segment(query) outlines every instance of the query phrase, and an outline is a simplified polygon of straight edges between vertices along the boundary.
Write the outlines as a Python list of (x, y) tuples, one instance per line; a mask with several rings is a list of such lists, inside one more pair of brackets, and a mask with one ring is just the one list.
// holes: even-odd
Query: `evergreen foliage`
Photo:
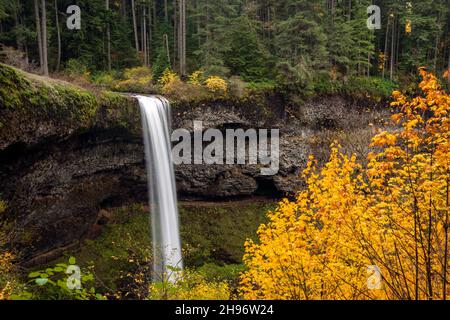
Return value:
[[(292, 89), (308, 89), (314, 79), (326, 77), (335, 80), (354, 76), (358, 77), (378, 76), (395, 80), (406, 74), (414, 74), (419, 66), (429, 67), (439, 74), (449, 67), (449, 7), (445, 0), (406, 1), (380, 0), (374, 3), (381, 7), (382, 25), (381, 30), (369, 30), (366, 26), (368, 6), (373, 2), (369, 0), (324, 1), (318, 0), (239, 0), (219, 1), (202, 0), (190, 1), (134, 0), (134, 7), (131, 0), (110, 1), (108, 10), (104, 0), (79, 0), (74, 2), (81, 8), (81, 30), (69, 30), (65, 24), (67, 18), (66, 9), (73, 1), (65, 0), (47, 1), (45, 5), (48, 46), (48, 61), (50, 72), (56, 72), (74, 58), (92, 72), (107, 71), (110, 59), (113, 69), (119, 70), (144, 65), (152, 68), (155, 82), (167, 68), (180, 72), (184, 38), (186, 45), (187, 74), (202, 69), (206, 76), (216, 75), (224, 77), (239, 76), (247, 82), (263, 82), (276, 80), (278, 85)], [(40, 60), (34, 0), (22, 0), (12, 1), (0, 0), (0, 43), (6, 47), (12, 47), (24, 53), (23, 57), (29, 65), (37, 70)], [(180, 9), (186, 5), (186, 17), (180, 14)]]

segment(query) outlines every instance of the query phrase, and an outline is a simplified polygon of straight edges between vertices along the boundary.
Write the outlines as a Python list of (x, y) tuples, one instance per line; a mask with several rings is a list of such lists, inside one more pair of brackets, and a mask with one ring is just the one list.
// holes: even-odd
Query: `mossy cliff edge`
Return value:
[(16, 143), (34, 144), (47, 138), (56, 137), (61, 138), (79, 132), (85, 131), (93, 127), (104, 128), (124, 128), (133, 131), (140, 130), (140, 119), (135, 99), (115, 93), (105, 91), (94, 93), (62, 81), (45, 78), (23, 72), (12, 67), (0, 64), (0, 151)]

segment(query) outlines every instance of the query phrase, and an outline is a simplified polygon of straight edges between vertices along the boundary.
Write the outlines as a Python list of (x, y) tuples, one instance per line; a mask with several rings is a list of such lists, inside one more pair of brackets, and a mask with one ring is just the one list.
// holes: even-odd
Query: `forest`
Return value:
[[(441, 0), (0, 0), (0, 300), (448, 300), (450, 296), (450, 2)], [(204, 129), (215, 129), (218, 133), (237, 128), (275, 129), (280, 131), (279, 169), (272, 177), (260, 175), (261, 164), (175, 164), (171, 174), (178, 234), (181, 239), (182, 266), (168, 265), (159, 282), (152, 267), (159, 261), (154, 238), (157, 233), (147, 220), (156, 221), (153, 193), (161, 186), (150, 182), (151, 170), (158, 171), (161, 157), (152, 165), (148, 152), (154, 138), (145, 136), (151, 130), (143, 101), (157, 97), (156, 107), (172, 108), (171, 116), (164, 110), (157, 114), (165, 130), (178, 129), (195, 138), (195, 121), (203, 121)], [(161, 205), (159, 211), (172, 211)]]
[[(101, 1), (51, 1), (3, 0), (0, 4), (0, 41), (5, 48), (13, 48), (19, 52), (10, 53), (26, 69), (33, 69), (45, 74), (59, 72), (65, 68), (83, 67), (93, 74), (116, 71), (139, 66), (151, 67), (153, 79), (157, 81), (168, 67), (184, 78), (201, 69), (205, 74), (225, 77), (238, 76), (246, 82), (264, 83), (290, 88), (307, 88), (313, 82), (323, 82), (357, 76), (377, 76), (392, 80), (415, 75), (418, 67), (427, 66), (437, 74), (449, 67), (449, 6), (446, 0), (407, 1), (321, 0), (245, 1), (241, 0), (219, 1), (198, 0), (192, 1)], [(381, 7), (381, 30), (370, 30), (365, 27), (368, 16), (367, 9), (372, 3)], [(65, 10), (74, 3), (80, 7), (80, 29), (69, 29), (65, 22), (71, 14)]]

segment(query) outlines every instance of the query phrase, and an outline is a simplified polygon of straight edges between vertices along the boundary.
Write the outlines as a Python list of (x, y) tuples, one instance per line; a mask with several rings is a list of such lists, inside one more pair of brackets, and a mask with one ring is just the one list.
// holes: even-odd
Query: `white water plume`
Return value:
[(183, 267), (179, 229), (176, 187), (171, 149), (170, 134), (170, 103), (162, 97), (137, 96), (140, 106), (144, 139), (149, 193), (151, 213), (154, 260), (154, 275), (153, 280), (157, 282), (176, 281), (177, 276)]

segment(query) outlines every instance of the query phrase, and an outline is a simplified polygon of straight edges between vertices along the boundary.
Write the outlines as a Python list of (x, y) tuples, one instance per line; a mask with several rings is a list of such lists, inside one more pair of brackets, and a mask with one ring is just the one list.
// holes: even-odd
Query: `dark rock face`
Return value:
[(232, 165), (226, 165), (222, 166), (216, 165), (180, 165), (175, 168), (177, 186), (178, 192), (182, 195), (206, 198), (226, 198), (244, 196), (249, 196), (254, 194), (258, 188), (258, 184), (253, 176), (243, 171), (242, 168), (238, 168)]
[(280, 129), (280, 147), (279, 172), (274, 176), (262, 176), (260, 170), (262, 165), (180, 165), (175, 168), (178, 188), (181, 195), (185, 196), (207, 198), (222, 198), (254, 195), (262, 193), (276, 197), (295, 194), (304, 185), (300, 176), (308, 161), (309, 155), (313, 154), (321, 162), (327, 160), (330, 145), (336, 138), (350, 153), (363, 153), (359, 149), (368, 145), (373, 132), (371, 126), (376, 125), (381, 125), (388, 116), (387, 109), (381, 110), (373, 106), (363, 106), (338, 96), (333, 96), (307, 101), (304, 106), (292, 108), (281, 105), (272, 105), (263, 113), (253, 110), (248, 106), (219, 104), (196, 106), (178, 106), (174, 109), (173, 128), (185, 128), (193, 134), (193, 121), (202, 121), (204, 131), (211, 128), (222, 130), (241, 128), (245, 130), (250, 128), (259, 129)]
[[(84, 238), (98, 232), (99, 221), (104, 221), (104, 215), (98, 213), (104, 208), (118, 206), (126, 202), (147, 201), (147, 186), (142, 138), (140, 132), (139, 109), (136, 102), (135, 109), (128, 103), (125, 114), (120, 107), (111, 111), (106, 104), (98, 107), (91, 125), (83, 124), (81, 131), (72, 122), (53, 120), (42, 121), (39, 114), (24, 117), (26, 123), (20, 124), (23, 110), (17, 113), (0, 108), (0, 112), (11, 125), (0, 126), (0, 136), (5, 138), (0, 142), (0, 197), (7, 202), (8, 208), (0, 219), (0, 225), (9, 226), (11, 242), (7, 244), (21, 252), (21, 259), (31, 264), (44, 262), (60, 254), (62, 249), (75, 245)], [(360, 137), (369, 130), (369, 124), (374, 123), (386, 116), (385, 112), (363, 107), (339, 97), (328, 97), (308, 102), (303, 107), (291, 108), (280, 105), (267, 105), (264, 110), (246, 105), (215, 102), (207, 105), (175, 105), (173, 112), (173, 129), (184, 128), (192, 131), (192, 120), (203, 121), (204, 129), (249, 128), (280, 129), (280, 170), (276, 176), (261, 176), (259, 165), (181, 165), (176, 167), (177, 187), (181, 198), (234, 198), (261, 194), (277, 197), (293, 194), (302, 187), (302, 181), (299, 177), (311, 153), (318, 155), (319, 161), (327, 152), (329, 144), (341, 129)], [(15, 133), (8, 138), (8, 131)], [(348, 136), (350, 142), (356, 140)]]
[(101, 207), (126, 202), (130, 200), (142, 201), (146, 200), (146, 173), (144, 169), (142, 147), (139, 141), (124, 141), (119, 138), (106, 139), (92, 137), (83, 137), (55, 144), (33, 155), (25, 154), (21, 157), (2, 163), (2, 176), (7, 175), (1, 188), (2, 197), (8, 200), (7, 217), (14, 219), (14, 231), (12, 237), (12, 245), (20, 251), (26, 258), (77, 242), (85, 236), (96, 221), (98, 212)]

